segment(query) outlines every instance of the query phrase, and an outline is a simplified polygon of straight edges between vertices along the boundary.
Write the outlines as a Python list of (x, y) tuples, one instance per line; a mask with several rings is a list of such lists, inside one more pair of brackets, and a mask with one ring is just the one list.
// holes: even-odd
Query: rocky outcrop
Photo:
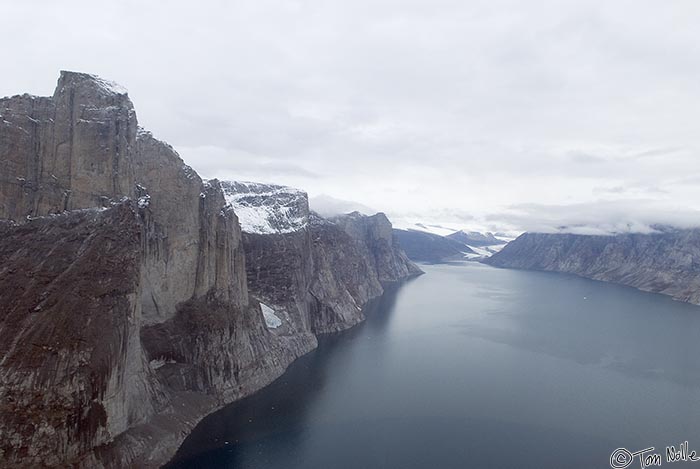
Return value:
[(628, 285), (642, 290), (668, 295), (678, 300), (700, 304), (700, 230), (684, 230), (662, 229), (656, 233), (646, 234), (624, 234), (605, 236), (558, 234), (526, 233), (510, 243), (501, 251), (483, 262), (499, 267), (565, 272), (593, 279)]
[[(132, 104), (123, 88), (91, 75), (63, 71), (53, 97), (17, 96), (0, 100), (0, 165), (7, 169), (0, 180), (0, 257), (0, 465), (15, 467), (67, 466), (88, 467), (155, 467), (167, 460), (186, 434), (204, 415), (229, 402), (252, 393), (279, 376), (294, 359), (316, 346), (316, 334), (347, 328), (362, 319), (361, 304), (382, 291), (378, 280), (397, 279), (414, 271), (394, 246), (380, 243), (371, 229), (367, 233), (382, 253), (371, 255), (370, 244), (361, 244), (338, 225), (312, 218), (305, 197), (269, 193), (269, 187), (238, 201), (238, 206), (265, 206), (279, 232), (257, 235), (242, 233), (236, 211), (227, 198), (231, 191), (217, 181), (203, 181), (170, 147), (139, 128)], [(255, 210), (240, 210), (246, 227)], [(277, 312), (284, 320), (280, 328), (275, 321)], [(277, 311), (259, 303), (259, 299), (270, 303)]]
[(394, 234), (403, 249), (411, 260), (420, 262), (437, 263), (459, 260), (464, 260), (467, 254), (476, 254), (471, 248), (455, 240), (436, 234), (413, 230), (406, 230), (394, 229)]

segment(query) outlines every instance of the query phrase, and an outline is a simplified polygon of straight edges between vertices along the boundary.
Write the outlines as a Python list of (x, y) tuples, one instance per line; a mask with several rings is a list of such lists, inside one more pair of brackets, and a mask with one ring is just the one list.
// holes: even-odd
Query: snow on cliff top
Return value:
[(115, 82), (102, 78), (97, 75), (88, 73), (64, 70), (62, 70), (58, 85), (73, 83), (94, 83), (100, 91), (105, 94), (111, 94), (124, 95), (128, 94), (128, 90), (122, 86)]
[(279, 234), (295, 232), (307, 226), (309, 214), (307, 193), (297, 189), (285, 186), (249, 182), (231, 181), (222, 181), (221, 184), (227, 203), (231, 205), (239, 220), (243, 232), (258, 234)]
[(127, 94), (128, 90), (124, 87), (115, 82), (107, 80), (95, 75), (90, 75), (100, 87), (105, 91), (109, 93), (122, 94)]

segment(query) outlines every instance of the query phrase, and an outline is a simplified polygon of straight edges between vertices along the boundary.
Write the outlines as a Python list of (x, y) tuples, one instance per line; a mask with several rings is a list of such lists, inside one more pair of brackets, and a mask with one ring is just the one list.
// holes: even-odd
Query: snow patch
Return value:
[(91, 75), (94, 81), (105, 91), (109, 93), (118, 94), (126, 94), (128, 93), (127, 89), (120, 85), (116, 83), (99, 77), (95, 75)]
[(193, 179), (198, 176), (196, 172), (193, 168), (186, 164), (183, 164), (182, 169), (188, 179)]
[(282, 320), (276, 315), (274, 310), (268, 306), (260, 302), (261, 309), (266, 325), (270, 329), (276, 329), (282, 325)]
[(153, 136), (152, 132), (149, 131), (139, 125), (138, 127), (137, 125), (137, 137), (153, 137)]
[(222, 181), (221, 185), (226, 201), (233, 209), (238, 218), (242, 231), (255, 234), (280, 234), (296, 232), (306, 227), (308, 223), (308, 199), (306, 193), (297, 189), (285, 186), (272, 185), (249, 182), (234, 182)]
[(138, 198), (137, 204), (139, 209), (144, 209), (148, 207), (149, 208), (151, 196), (147, 194), (143, 196)]
[(154, 359), (149, 362), (149, 366), (152, 370), (156, 370), (166, 365), (167, 364), (171, 364), (176, 363), (175, 360), (170, 359), (166, 359), (163, 357), (159, 357), (161, 358)]
[(474, 251), (474, 254), (470, 253), (466, 253), (465, 257), (469, 259), (484, 259), (490, 257), (504, 248), (505, 244), (502, 245), (497, 245), (481, 247), (477, 247), (469, 245), (467, 246)]

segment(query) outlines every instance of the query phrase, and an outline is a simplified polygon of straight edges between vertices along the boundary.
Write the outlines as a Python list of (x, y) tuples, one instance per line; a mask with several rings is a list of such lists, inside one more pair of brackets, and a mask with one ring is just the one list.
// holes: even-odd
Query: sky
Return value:
[(562, 229), (586, 232), (648, 231), (655, 224), (700, 226), (700, 4), (697, 0), (482, 0), (148, 1), (1, 0), (0, 17), (5, 18), (0, 95), (52, 93), (60, 69), (94, 73), (127, 87), (142, 126), (172, 145), (203, 177), (278, 183), (302, 188), (327, 208), (335, 199), (343, 210), (354, 205), (386, 212), (392, 219), (506, 231), (550, 231)]

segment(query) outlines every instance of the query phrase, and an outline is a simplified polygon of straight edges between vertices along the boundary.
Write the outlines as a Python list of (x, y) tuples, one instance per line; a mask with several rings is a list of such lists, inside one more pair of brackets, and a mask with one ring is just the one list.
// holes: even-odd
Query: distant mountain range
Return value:
[(474, 251), (464, 244), (450, 238), (435, 234), (414, 230), (408, 230), (394, 229), (394, 234), (402, 248), (411, 260), (420, 262), (437, 263), (455, 260), (462, 260), (468, 255), (477, 255)]
[(481, 247), (490, 246), (502, 245), (506, 244), (506, 241), (495, 237), (493, 233), (489, 232), (483, 233), (472, 231), (469, 232), (462, 230), (446, 236), (449, 238), (469, 246)]
[(460, 260), (476, 260), (486, 258), (499, 251), (511, 238), (499, 237), (490, 232), (483, 233), (475, 231), (460, 230), (456, 231), (440, 225), (434, 225), (419, 223), (408, 225), (402, 225), (402, 228), (395, 228), (394, 233), (400, 245), (411, 260), (421, 262), (436, 263)]

